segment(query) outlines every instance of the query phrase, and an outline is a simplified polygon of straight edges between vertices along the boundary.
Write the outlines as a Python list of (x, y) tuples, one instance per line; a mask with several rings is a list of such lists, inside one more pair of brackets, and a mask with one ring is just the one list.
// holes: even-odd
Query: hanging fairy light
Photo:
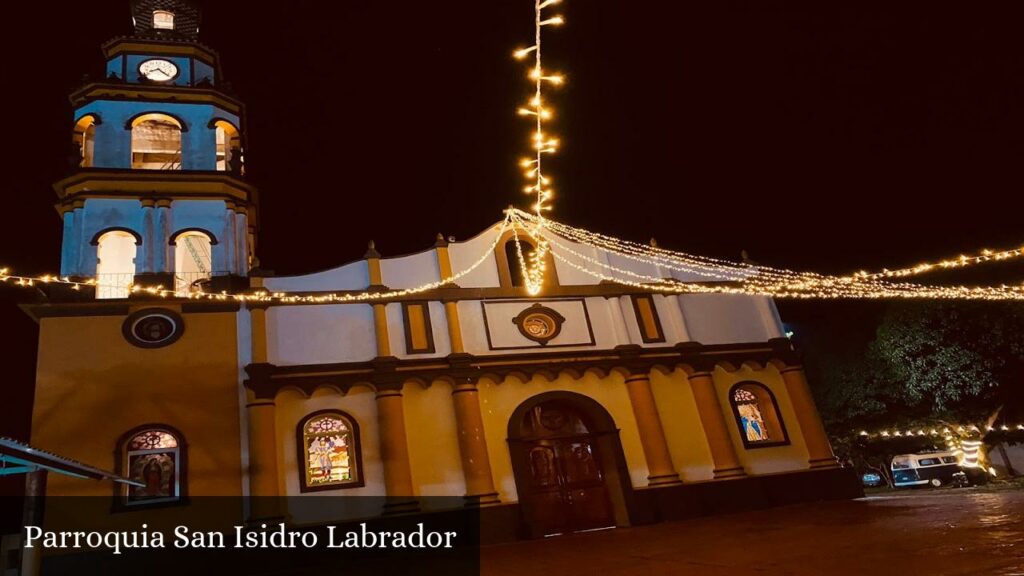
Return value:
[(553, 118), (553, 110), (544, 98), (544, 85), (560, 86), (566, 81), (563, 75), (546, 71), (543, 66), (542, 53), (542, 30), (547, 26), (558, 26), (564, 24), (564, 17), (558, 15), (546, 16), (545, 9), (560, 3), (562, 0), (534, 0), (535, 16), (534, 45), (518, 49), (512, 55), (517, 59), (524, 60), (533, 54), (533, 62), (527, 77), (533, 82), (533, 96), (526, 105), (518, 108), (517, 113), (532, 120), (532, 155), (521, 160), (519, 164), (528, 183), (523, 191), (534, 198), (532, 210), (536, 217), (529, 226), (523, 228), (532, 239), (536, 247), (525, 256), (517, 234), (515, 242), (519, 262), (523, 270), (527, 291), (532, 295), (539, 294), (543, 286), (545, 274), (546, 258), (550, 248), (543, 232), (546, 220), (544, 214), (552, 209), (553, 188), (550, 177), (545, 175), (543, 165), (545, 155), (553, 154), (559, 150), (559, 140), (546, 132), (545, 121)]
[[(1024, 300), (1024, 287), (1020, 286), (933, 286), (880, 279), (863, 275), (833, 276), (750, 265), (668, 251), (660, 248), (616, 239), (575, 228), (547, 219), (544, 232), (555, 260), (603, 282), (610, 282), (655, 292), (672, 294), (695, 293), (745, 294), (798, 299), (877, 299), (881, 298), (979, 300)], [(611, 264), (609, 260), (588, 255), (572, 248), (573, 243), (594, 248), (645, 265), (645, 269), (654, 269), (670, 275), (653, 275)], [(514, 209), (514, 224), (528, 228), (536, 217), (532, 214)], [(672, 276), (673, 271), (695, 275), (714, 282), (681, 281)]]
[[(892, 280), (905, 275), (900, 271), (833, 276), (752, 265), (669, 251), (658, 247), (620, 240), (573, 227), (514, 208), (507, 211), (489, 250), (495, 249), (504, 231), (513, 230), (518, 265), (526, 272), (526, 280), (533, 294), (542, 287), (548, 253), (557, 261), (597, 280), (664, 294), (743, 294), (795, 299), (925, 299), (1015, 301), (1024, 300), (1024, 286), (935, 286)], [(484, 252), (472, 265), (448, 278), (413, 288), (380, 292), (297, 295), (263, 292), (234, 294), (228, 293), (185, 292), (156, 287), (132, 286), (128, 289), (132, 294), (145, 293), (162, 297), (233, 299), (244, 301), (275, 301), (286, 303), (361, 302), (387, 300), (431, 290), (455, 281), (477, 268), (488, 258), (490, 252)], [(33, 277), (12, 274), (6, 269), (1, 269), (0, 281), (24, 287), (53, 283), (65, 284), (78, 291), (85, 286), (102, 287), (96, 279), (76, 280), (49, 275)], [(957, 264), (927, 263), (906, 270), (970, 266), (1017, 257), (1017, 250), (959, 258)], [(590, 248), (646, 266), (639, 268), (613, 264), (613, 260), (588, 254), (575, 246)], [(519, 231), (525, 232), (538, 248), (526, 254)], [(679, 280), (675, 273), (696, 276), (699, 280)], [(654, 269), (656, 274), (642, 272)]]
[[(488, 248), (469, 266), (445, 278), (410, 288), (395, 290), (331, 293), (310, 295), (292, 294), (281, 292), (269, 292), (264, 290), (242, 293), (191, 291), (172, 290), (159, 286), (143, 286), (135, 284), (128, 287), (128, 293), (133, 294), (145, 293), (157, 297), (166, 298), (170, 297), (197, 300), (211, 300), (247, 302), (269, 302), (289, 304), (361, 303), (387, 301), (436, 289), (455, 283), (476, 269), (493, 256), (500, 240), (511, 224), (512, 217), (509, 213), (497, 228), (494, 239)], [(42, 284), (57, 284), (69, 286), (72, 290), (80, 290), (85, 287), (101, 288), (106, 287), (124, 289), (122, 285), (105, 285), (95, 278), (83, 280), (47, 275), (34, 277), (14, 274), (7, 268), (0, 268), (0, 284), (11, 282), (12, 285), (29, 288)]]
[[(856, 435), (864, 438), (881, 437), (885, 438), (889, 437), (924, 436), (948, 438), (954, 435), (974, 435), (981, 434), (982, 428), (974, 424), (962, 425), (951, 424), (940, 427), (919, 427), (904, 431), (896, 429), (884, 429), (873, 432), (864, 429)], [(1024, 423), (1017, 424), (1003, 424), (999, 426), (987, 426), (983, 428), (989, 432), (1024, 432)]]
[[(528, 72), (532, 87), (532, 98), (516, 112), (531, 121), (532, 154), (518, 162), (528, 183), (524, 191), (535, 199), (530, 211), (509, 209), (490, 248), (493, 252), (506, 229), (513, 231), (518, 263), (522, 269), (528, 293), (537, 296), (544, 285), (548, 256), (597, 280), (665, 294), (737, 294), (799, 299), (888, 299), (1024, 300), (1024, 286), (937, 286), (912, 283), (901, 280), (938, 270), (961, 268), (1024, 257), (1024, 248), (996, 251), (984, 250), (972, 255), (921, 263), (911, 267), (837, 276), (756, 265), (679, 252), (617, 238), (574, 227), (550, 219), (546, 214), (552, 210), (553, 188), (551, 178), (544, 172), (544, 157), (558, 152), (560, 141), (547, 130), (555, 112), (545, 98), (545, 87), (563, 85), (565, 76), (544, 69), (542, 57), (542, 32), (545, 27), (563, 25), (565, 17), (545, 12), (562, 0), (535, 0), (534, 44), (514, 51), (515, 59), (525, 60), (533, 56)], [(146, 293), (161, 297), (295, 303), (312, 303), (384, 301), (431, 290), (452, 283), (480, 266), (490, 256), (488, 251), (466, 269), (449, 277), (409, 289), (372, 292), (298, 295), (260, 291), (248, 293), (213, 293), (173, 290), (158, 286), (129, 286), (130, 294)], [(27, 287), (58, 282), (78, 291), (85, 287), (102, 287), (96, 279), (78, 280), (50, 275), (34, 277), (11, 274), (8, 269), (0, 269), (0, 282)], [(657, 271), (650, 275), (577, 250), (573, 245), (586, 246)], [(534, 249), (526, 253), (519, 230), (528, 235)], [(682, 281), (676, 275), (699, 279)]]

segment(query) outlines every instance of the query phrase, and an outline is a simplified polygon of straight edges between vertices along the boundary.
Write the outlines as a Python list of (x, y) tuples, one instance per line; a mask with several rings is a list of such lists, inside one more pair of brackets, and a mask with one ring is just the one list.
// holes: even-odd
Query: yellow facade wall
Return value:
[[(287, 511), (293, 521), (300, 524), (329, 521), (335, 519), (336, 515), (325, 515), (325, 510), (318, 506), (315, 498), (308, 500), (309, 504), (304, 504), (302, 496), (384, 496), (383, 467), (380, 452), (379, 434), (376, 426), (377, 414), (374, 390), (364, 386), (356, 386), (344, 395), (334, 388), (326, 387), (318, 388), (309, 399), (299, 390), (285, 389), (276, 396), (276, 428), (281, 494), (289, 497)], [(302, 493), (300, 487), (301, 457), (298, 453), (297, 427), (309, 414), (322, 410), (340, 410), (350, 415), (359, 426), (362, 469), (365, 486), (326, 491)], [(379, 514), (381, 510), (375, 509), (357, 510), (348, 510), (352, 517), (367, 517)], [(371, 503), (363, 499), (352, 499), (352, 507)]]
[[(317, 389), (309, 399), (300, 390), (285, 389), (276, 396), (276, 425), (281, 493), (288, 496), (385, 496), (384, 473), (380, 450), (380, 432), (378, 427), (375, 394), (369, 387), (355, 386), (346, 395), (333, 388), (325, 386)], [(417, 496), (447, 496), (462, 497), (466, 492), (459, 451), (455, 417), (450, 384), (437, 382), (428, 387), (413, 382), (403, 387), (403, 398), (411, 467)], [(311, 413), (331, 409), (344, 411), (359, 424), (364, 487), (302, 493), (300, 475), (303, 464), (298, 445), (298, 424)], [(336, 514), (326, 515), (315, 500), (304, 506), (302, 497), (289, 500), (289, 516), (297, 523), (314, 523), (336, 519)], [(346, 513), (351, 518), (373, 516), (381, 512), (376, 508), (359, 509), (363, 505), (373, 507), (381, 502), (353, 499)]]
[[(40, 319), (39, 350), (31, 445), (102, 469), (115, 470), (115, 452), (119, 438), (131, 429), (148, 424), (166, 424), (181, 432), (187, 445), (187, 496), (241, 496), (244, 479), (242, 467), (243, 440), (240, 428), (239, 386), (236, 313), (184, 313), (185, 332), (176, 343), (160, 349), (142, 349), (129, 344), (121, 333), (126, 315), (49, 318)], [(65, 507), (55, 507), (45, 515), (48, 529), (84, 529), (82, 519), (89, 516), (89, 530), (137, 529), (140, 517), (135, 513), (109, 514), (115, 491), (111, 482), (80, 479), (49, 473), (46, 494), (53, 496), (93, 496), (98, 497), (74, 508), (75, 516)], [(171, 507), (145, 510), (147, 521), (172, 524), (190, 523), (203, 530), (210, 515), (194, 515), (195, 506)], [(234, 512), (241, 521), (243, 514), (240, 500)]]
[(590, 371), (578, 379), (569, 374), (561, 374), (552, 382), (539, 375), (524, 382), (515, 376), (499, 381), (486, 378), (481, 379), (479, 386), (482, 413), (495, 486), (503, 502), (514, 502), (518, 499), (507, 440), (508, 425), (510, 417), (517, 407), (531, 397), (548, 391), (564, 391), (575, 392), (592, 398), (607, 410), (620, 430), (620, 438), (633, 487), (638, 489), (647, 485), (648, 470), (623, 376), (614, 372), (604, 377)]
[[(809, 469), (808, 454), (803, 436), (783, 380), (777, 369), (771, 365), (761, 368), (745, 364), (735, 371), (728, 371), (719, 366), (713, 371), (713, 379), (738, 457), (746, 472), (751, 475), (768, 474)], [(781, 417), (786, 429), (790, 445), (749, 449), (744, 448), (740, 430), (736, 424), (728, 395), (731, 386), (743, 381), (753, 381), (767, 386), (775, 397)]]
[[(188, 492), (189, 496), (241, 495), (242, 485), (236, 318), (235, 313), (184, 314), (185, 332), (172, 346), (156, 349), (142, 349), (129, 344), (121, 334), (125, 316), (41, 318), (36, 390), (33, 415), (32, 444), (103, 469), (113, 469), (116, 443), (124, 433), (142, 424), (168, 424), (183, 433), (188, 446)], [(51, 474), (47, 492), (56, 495), (112, 495), (110, 484), (84, 481)]]
[(459, 449), (456, 418), (451, 385), (443, 382), (436, 382), (428, 387), (415, 383), (408, 383), (403, 387), (405, 420), (413, 480), (418, 496), (464, 496), (466, 491)]
[(651, 374), (651, 384), (665, 433), (673, 463), (684, 482), (712, 480), (714, 465), (690, 384), (686, 374), (681, 369), (670, 372), (655, 369)]

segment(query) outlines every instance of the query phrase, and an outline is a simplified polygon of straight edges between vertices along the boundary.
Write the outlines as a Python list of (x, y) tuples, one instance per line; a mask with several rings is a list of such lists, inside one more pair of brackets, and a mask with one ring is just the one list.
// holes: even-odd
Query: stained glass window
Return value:
[(169, 430), (158, 428), (142, 430), (130, 437), (124, 445), (126, 468), (123, 473), (130, 479), (141, 484), (140, 486), (125, 486), (125, 504), (132, 505), (171, 502), (179, 500), (181, 496), (182, 459), (179, 439)]
[(303, 474), (305, 489), (326, 489), (356, 485), (361, 485), (360, 471), (358, 469), (358, 451), (357, 430), (352, 420), (339, 413), (332, 412), (312, 416), (305, 420), (301, 428), (301, 440), (304, 453), (305, 468)]
[(761, 411), (761, 407), (757, 396), (750, 391), (742, 388), (737, 388), (733, 394), (733, 402), (737, 410), (743, 434), (747, 442), (753, 443), (769, 441), (770, 437)]

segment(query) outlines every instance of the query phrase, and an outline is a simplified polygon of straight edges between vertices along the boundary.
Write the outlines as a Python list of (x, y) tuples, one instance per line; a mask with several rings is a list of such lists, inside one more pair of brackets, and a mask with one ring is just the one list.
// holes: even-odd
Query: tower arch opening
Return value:
[(148, 113), (136, 117), (130, 121), (132, 148), (132, 168), (150, 170), (182, 170), (182, 132), (184, 128), (179, 120), (169, 115), (157, 113)]
[(75, 123), (73, 134), (73, 141), (78, 147), (80, 159), (79, 167), (93, 167), (95, 164), (95, 144), (96, 126), (100, 123), (98, 117), (93, 114), (86, 114)]
[(216, 170), (221, 171), (241, 172), (241, 144), (240, 131), (228, 121), (219, 119), (212, 122), (212, 126), (215, 131), (216, 145)]
[(130, 293), (136, 271), (137, 235), (125, 230), (111, 230), (99, 234), (95, 241), (97, 246), (96, 295), (97, 299), (110, 299), (127, 298)]
[(172, 237), (171, 243), (174, 247), (174, 262), (175, 291), (184, 293), (199, 291), (213, 277), (212, 260), (212, 247), (215, 242), (211, 236), (203, 231), (193, 230), (180, 232)]

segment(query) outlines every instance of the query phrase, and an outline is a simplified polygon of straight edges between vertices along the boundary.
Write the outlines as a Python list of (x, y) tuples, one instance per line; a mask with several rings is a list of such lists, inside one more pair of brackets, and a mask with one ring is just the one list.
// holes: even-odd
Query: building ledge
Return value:
[(219, 58), (217, 52), (211, 48), (189, 37), (175, 37), (154, 32), (146, 35), (123, 36), (114, 38), (106, 42), (102, 47), (104, 55), (107, 59), (123, 53), (153, 53), (155, 47), (160, 53), (190, 56), (196, 57), (215, 66)]
[[(115, 168), (80, 168), (73, 174), (55, 183), (53, 187), (63, 204), (86, 198), (155, 198), (222, 199), (244, 204), (250, 207), (250, 212), (254, 212), (258, 199), (257, 189), (232, 173), (219, 171), (163, 170), (139, 170)], [(250, 214), (250, 222), (256, 223), (255, 214)]]
[(607, 349), (586, 351), (544, 352), (453, 356), (416, 359), (394, 359), (384, 366), (376, 361), (282, 366), (266, 363), (249, 364), (245, 369), (249, 377), (244, 384), (259, 398), (274, 398), (279, 391), (286, 388), (298, 389), (309, 397), (321, 386), (333, 387), (345, 393), (356, 385), (367, 385), (377, 388), (400, 388), (407, 382), (431, 383), (436, 380), (455, 379), (475, 381), (486, 376), (507, 377), (511, 375), (542, 375), (552, 379), (565, 372), (578, 379), (591, 370), (606, 374), (617, 371), (646, 373), (657, 367), (699, 372), (719, 366), (731, 371), (751, 362), (761, 365), (799, 365), (799, 357), (788, 340), (774, 339), (764, 342), (707, 345), (691, 342), (670, 346), (635, 349)]
[(77, 108), (90, 102), (100, 100), (110, 100), (188, 103), (208, 103), (239, 116), (243, 115), (244, 106), (242, 102), (218, 89), (201, 87), (154, 84), (102, 81), (104, 82), (91, 82), (74, 91), (69, 97), (71, 104)]

